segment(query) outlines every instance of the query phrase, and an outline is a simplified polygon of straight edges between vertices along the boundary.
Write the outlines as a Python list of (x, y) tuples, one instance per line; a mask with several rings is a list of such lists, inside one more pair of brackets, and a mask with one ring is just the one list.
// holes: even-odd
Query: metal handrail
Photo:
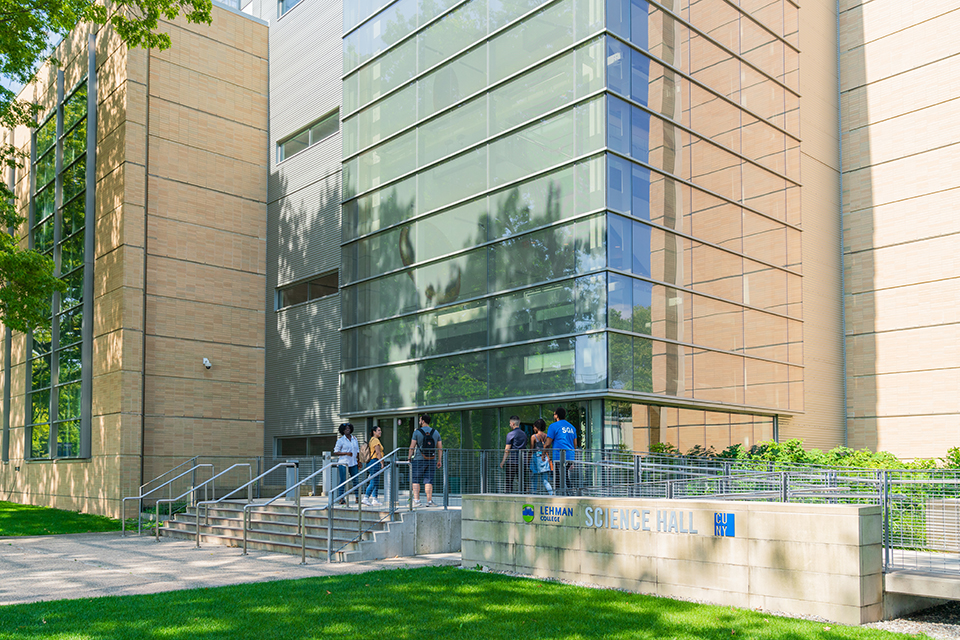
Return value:
[[(156, 520), (158, 524), (156, 528), (156, 539), (159, 543), (160, 538), (159, 515), (161, 502), (167, 502), (172, 503), (188, 495), (192, 494), (201, 487), (204, 487), (205, 498), (206, 496), (206, 485), (210, 483), (214, 483), (213, 488), (214, 496), (216, 492), (215, 485), (215, 480), (219, 477), (238, 467), (244, 466), (248, 467), (249, 476), (252, 478), (252, 468), (250, 463), (237, 463), (215, 475), (202, 483), (193, 487), (188, 491), (174, 498), (161, 499), (156, 502)], [(196, 513), (197, 517), (199, 517), (199, 513)]]
[(195, 466), (188, 470), (169, 480), (163, 484), (149, 491), (145, 494), (123, 498), (121, 502), (121, 529), (122, 537), (125, 537), (125, 504), (127, 500), (137, 499), (140, 503), (140, 507), (138, 510), (138, 536), (140, 535), (142, 511), (142, 500), (158, 490), (162, 489), (182, 477), (188, 474), (193, 473), (199, 468), (204, 467), (209, 467), (213, 468), (214, 464), (204, 463)]
[(299, 482), (285, 489), (284, 492), (264, 502), (252, 503), (244, 505), (242, 514), (243, 532), (243, 551), (242, 555), (247, 555), (247, 536), (249, 520), (249, 511), (259, 507), (264, 507), (271, 504), (282, 497), (286, 497), (289, 493), (295, 489), (296, 506), (299, 512), (301, 501), (301, 497), (299, 488), (318, 475), (325, 472), (336, 464), (331, 461)]
[[(328, 505), (301, 508), (299, 514), (299, 525), (301, 536), (301, 564), (306, 564), (305, 557), (305, 544), (306, 534), (305, 513), (309, 511), (327, 511), (327, 563), (331, 562), (333, 554), (332, 542), (334, 498), (338, 489), (344, 488), (355, 478), (349, 478), (328, 491)], [(410, 465), (409, 461), (399, 461), (399, 453), (408, 448), (398, 448), (382, 458), (382, 465), (381, 469), (370, 475), (365, 479), (356, 483), (354, 487), (359, 495), (360, 489), (363, 485), (367, 484), (386, 472), (391, 464), (397, 466), (406, 464)], [(391, 476), (391, 487), (388, 493), (390, 495), (387, 516), (379, 519), (376, 524), (392, 517), (397, 510), (397, 498), (399, 487), (399, 474), (394, 472)], [(362, 525), (362, 501), (358, 498), (357, 502), (358, 510), (358, 536), (355, 540), (360, 541), (365, 531)], [(394, 457), (394, 462), (387, 464), (383, 463)], [(345, 544), (335, 551), (340, 552)], [(412, 510), (412, 499), (411, 497), (410, 509)]]
[[(149, 485), (165, 476), (174, 472), (182, 466), (192, 463), (196, 463), (200, 456), (195, 456), (178, 465), (168, 470), (151, 480), (139, 486), (139, 492), (143, 495), (143, 489)], [(198, 465), (194, 464), (194, 468)]]
[(196, 548), (200, 548), (200, 530), (201, 526), (200, 519), (200, 511), (201, 505), (204, 509), (204, 521), (208, 520), (208, 508), (210, 504), (218, 504), (246, 487), (248, 495), (247, 501), (252, 503), (252, 485), (268, 475), (281, 468), (288, 467), (296, 467), (299, 465), (295, 462), (284, 462), (278, 464), (244, 484), (217, 500), (205, 501), (197, 503), (196, 507)]

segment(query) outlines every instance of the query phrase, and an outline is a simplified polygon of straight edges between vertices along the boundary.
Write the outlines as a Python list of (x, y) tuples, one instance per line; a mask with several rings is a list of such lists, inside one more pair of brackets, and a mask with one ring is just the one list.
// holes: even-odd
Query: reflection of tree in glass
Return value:
[(469, 355), (465, 357), (455, 357), (424, 361), (422, 364), (420, 385), (424, 406), (483, 399), (487, 397), (486, 370), (486, 356)]
[[(490, 287), (494, 290), (502, 290), (572, 274), (574, 261), (571, 241), (573, 237), (573, 224), (560, 227), (552, 228), (515, 238), (509, 238), (494, 246), (491, 269), (494, 278)], [(485, 226), (501, 237), (514, 235), (527, 229), (547, 224), (560, 218), (560, 188), (551, 184), (544, 209), (538, 212), (528, 203), (521, 202), (519, 189), (513, 189), (497, 205), (494, 220), (485, 220)]]
[(32, 433), (31, 450), (31, 457), (35, 458), (46, 457), (49, 455), (49, 426), (44, 426), (40, 427), (34, 427), (31, 429)]
[(37, 389), (49, 387), (51, 383), (50, 372), (50, 363), (48, 357), (42, 357), (31, 360), (31, 387)]

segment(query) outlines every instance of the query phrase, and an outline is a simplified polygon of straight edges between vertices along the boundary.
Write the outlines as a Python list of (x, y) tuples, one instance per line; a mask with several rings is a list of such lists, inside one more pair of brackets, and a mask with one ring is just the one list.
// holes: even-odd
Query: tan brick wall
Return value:
[(955, 3), (939, 1), (906, 6), (888, 0), (852, 1), (841, 2), (840, 28), (844, 199), (845, 304), (847, 319), (849, 446), (888, 450), (903, 458), (938, 457), (960, 442), (960, 350), (960, 318), (955, 304), (960, 294), (960, 263), (956, 249), (960, 234), (955, 222), (956, 203), (960, 202), (960, 178), (954, 169), (960, 162), (960, 98), (956, 89), (960, 67), (950, 35), (960, 28), (960, 12)]
[[(0, 470), (0, 498), (118, 515), (120, 497), (134, 494), (141, 483), (172, 467), (171, 461), (143, 460), (143, 454), (187, 457), (198, 454), (251, 455), (262, 454), (266, 144), (266, 26), (215, 7), (213, 26), (164, 24), (175, 45), (167, 52), (128, 51), (108, 28), (98, 33), (98, 142), (94, 299), (92, 458), (84, 461), (24, 462), (24, 365), (14, 366), (10, 463)], [(65, 65), (68, 89), (85, 73), (85, 31), (67, 39), (58, 55)], [(24, 95), (52, 105), (55, 99), (55, 71), (44, 69)], [(24, 362), (24, 337), (14, 338), (13, 363)], [(18, 146), (29, 145), (29, 130), (16, 131)], [(16, 192), (26, 203), (29, 185), (22, 179)], [(199, 360), (207, 355), (216, 365), (207, 372)]]
[[(249, 456), (262, 454), (263, 422), (267, 128), (266, 28), (223, 10), (215, 16), (224, 35), (211, 39), (207, 29), (179, 21), (166, 27), (175, 45), (168, 51), (153, 53), (149, 63), (149, 146), (148, 161), (145, 434), (145, 476), (163, 471), (164, 461), (199, 455)], [(214, 364), (208, 371), (201, 362), (205, 356)]]
[(836, 43), (836, 3), (823, 0), (802, 3), (800, 9), (800, 114), (802, 195), (803, 347), (803, 414), (780, 419), (780, 439), (801, 438), (807, 448), (828, 449), (845, 443), (845, 416), (843, 374), (843, 355), (840, 203)]

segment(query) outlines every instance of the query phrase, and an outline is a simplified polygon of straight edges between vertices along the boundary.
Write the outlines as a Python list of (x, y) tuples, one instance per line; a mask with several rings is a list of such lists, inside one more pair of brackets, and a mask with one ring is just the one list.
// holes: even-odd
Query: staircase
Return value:
[[(374, 508), (365, 508), (362, 513), (363, 538), (358, 541), (359, 526), (357, 508), (334, 508), (333, 517), (332, 548), (335, 553), (333, 560), (350, 561), (373, 560), (388, 557), (391, 545), (382, 544), (391, 527), (401, 524), (403, 517), (398, 512), (399, 522), (389, 522), (387, 511), (379, 511)], [(300, 556), (301, 541), (297, 506), (274, 503), (261, 509), (255, 509), (249, 515), (247, 535), (247, 548)], [(236, 547), (243, 547), (243, 508), (246, 502), (224, 502), (209, 509), (205, 521), (201, 510), (200, 543)], [(308, 511), (305, 518), (306, 534), (306, 556), (327, 559), (328, 516), (326, 511)], [(186, 512), (177, 514), (160, 528), (160, 534), (165, 537), (196, 540), (196, 512), (191, 506)], [(380, 545), (374, 539), (380, 534)]]

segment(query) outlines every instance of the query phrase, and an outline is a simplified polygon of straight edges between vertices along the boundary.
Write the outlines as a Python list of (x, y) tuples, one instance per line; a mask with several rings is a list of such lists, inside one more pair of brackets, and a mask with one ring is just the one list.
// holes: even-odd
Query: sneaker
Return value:
[(362, 504), (367, 506), (371, 506), (371, 501), (368, 497), (364, 496), (362, 499)]
[(415, 507), (419, 507), (423, 505), (422, 504), (420, 500), (415, 500), (413, 503), (414, 508)]
[(426, 503), (427, 508), (428, 507), (433, 507), (437, 505), (431, 500)]
[(370, 505), (373, 506), (382, 506), (383, 503), (378, 500), (375, 498), (371, 498), (370, 501)]

